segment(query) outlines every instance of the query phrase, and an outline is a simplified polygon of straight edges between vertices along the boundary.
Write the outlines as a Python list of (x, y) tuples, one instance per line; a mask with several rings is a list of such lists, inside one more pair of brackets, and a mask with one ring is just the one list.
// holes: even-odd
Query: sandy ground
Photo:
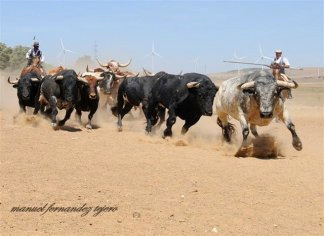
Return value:
[[(144, 119), (124, 119), (124, 132), (117, 132), (116, 119), (106, 111), (100, 111), (95, 116), (96, 129), (88, 130), (76, 123), (73, 116), (62, 130), (53, 131), (48, 121), (39, 116), (23, 115), (13, 118), (17, 114), (18, 108), (15, 90), (3, 82), (5, 78), (1, 78), (1, 104), (0, 117), (1, 121), (0, 164), (0, 229), (1, 235), (323, 235), (323, 189), (324, 99), (323, 83), (302, 84), (294, 94), (295, 99), (288, 102), (289, 110), (304, 147), (299, 153), (292, 147), (290, 133), (283, 124), (274, 122), (269, 127), (259, 128), (259, 133), (270, 135), (275, 138), (275, 146), (279, 151), (280, 157), (272, 159), (254, 158), (235, 158), (234, 155), (241, 141), (241, 129), (235, 121), (238, 130), (234, 144), (230, 145), (222, 141), (220, 128), (216, 124), (216, 117), (204, 117), (184, 136), (179, 135), (183, 122), (179, 118), (174, 128), (174, 137), (165, 141), (161, 138), (162, 128), (149, 137), (144, 132)], [(12, 207), (44, 207), (44, 211), (52, 204), (56, 207), (84, 207), (85, 212), (11, 212)], [(118, 207), (115, 212), (102, 212), (96, 216), (95, 206)]]

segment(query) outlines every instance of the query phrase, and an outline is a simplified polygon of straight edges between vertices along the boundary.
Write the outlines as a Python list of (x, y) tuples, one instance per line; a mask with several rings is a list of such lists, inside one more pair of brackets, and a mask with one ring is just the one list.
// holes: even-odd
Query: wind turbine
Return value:
[(150, 53), (146, 55), (146, 57), (150, 56), (151, 58), (151, 70), (153, 74), (154, 72), (154, 57), (157, 56), (161, 58), (162, 58), (162, 56), (158, 54), (155, 50), (154, 44), (154, 40), (152, 43), (152, 48)]
[(62, 39), (60, 40), (61, 42), (62, 51), (56, 56), (59, 57), (62, 55), (63, 55), (63, 66), (65, 67), (66, 52), (72, 53), (76, 54), (77, 53), (65, 48), (63, 43)]
[[(235, 60), (240, 61), (246, 58), (248, 57), (246, 56), (241, 57), (237, 56), (237, 55), (236, 51), (234, 51), (234, 58)], [(238, 74), (239, 75), (240, 75), (240, 71), (238, 63), (236, 66)]]
[[(273, 58), (268, 57), (263, 54), (263, 51), (261, 46), (259, 43), (259, 48), (260, 58), (258, 58), (255, 62), (255, 63), (262, 62), (260, 63), (264, 64), (264, 59), (273, 60)], [(263, 70), (264, 67), (262, 65), (261, 69)]]

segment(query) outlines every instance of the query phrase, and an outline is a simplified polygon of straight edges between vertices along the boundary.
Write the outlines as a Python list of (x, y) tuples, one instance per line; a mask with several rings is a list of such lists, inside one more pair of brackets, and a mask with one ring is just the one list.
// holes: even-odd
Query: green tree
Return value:
[(12, 52), (12, 49), (11, 48), (6, 46), (4, 43), (0, 43), (0, 69), (2, 69), (2, 70), (8, 67), (10, 62), (8, 61), (10, 61), (10, 57)]
[(11, 69), (20, 69), (26, 66), (27, 61), (26, 58), (26, 54), (29, 49), (30, 48), (22, 46), (18, 45), (20, 46), (15, 46), (12, 51), (10, 58), (10, 62), (9, 65)]

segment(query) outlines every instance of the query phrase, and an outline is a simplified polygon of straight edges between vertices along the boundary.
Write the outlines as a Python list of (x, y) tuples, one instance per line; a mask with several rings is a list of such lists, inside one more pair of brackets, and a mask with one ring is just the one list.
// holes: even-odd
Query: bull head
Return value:
[[(104, 68), (108, 68), (109, 70), (109, 63), (112, 62), (116, 62), (113, 60), (110, 61), (106, 64), (99, 63), (101, 62), (96, 58), (97, 61), (100, 66)], [(118, 62), (117, 61), (117, 66), (120, 67), (127, 67), (129, 64), (130, 66), (130, 64), (132, 60), (132, 58), (131, 58), (128, 63), (124, 64), (122, 64)]]

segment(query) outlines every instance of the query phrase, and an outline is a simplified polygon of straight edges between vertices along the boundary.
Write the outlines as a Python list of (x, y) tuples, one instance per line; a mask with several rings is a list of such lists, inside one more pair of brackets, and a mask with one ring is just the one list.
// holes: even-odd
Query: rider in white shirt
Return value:
[(33, 44), (33, 48), (32, 48), (26, 53), (26, 57), (28, 61), (27, 64), (29, 66), (31, 64), (32, 58), (37, 56), (38, 57), (39, 57), (41, 62), (45, 61), (44, 60), (44, 56), (43, 58), (42, 53), (40, 49), (39, 48), (39, 42), (34, 42)]
[(279, 50), (279, 49), (275, 51), (275, 55), (276, 54), (274, 59), (274, 63), (275, 63), (281, 66), (280, 72), (283, 74), (285, 74), (285, 68), (289, 68), (290, 67), (290, 63), (289, 63), (288, 59), (282, 56), (282, 50)]
[[(282, 50), (277, 49), (275, 52), (276, 55), (273, 62), (272, 62), (270, 67), (273, 69), (273, 74), (277, 80), (289, 81), (291, 80), (285, 75), (285, 70), (286, 68), (290, 68), (290, 65), (288, 59), (282, 56)], [(290, 100), (292, 97), (291, 90), (289, 88), (287, 96)], [(278, 70), (279, 70), (279, 74), (275, 71)]]

